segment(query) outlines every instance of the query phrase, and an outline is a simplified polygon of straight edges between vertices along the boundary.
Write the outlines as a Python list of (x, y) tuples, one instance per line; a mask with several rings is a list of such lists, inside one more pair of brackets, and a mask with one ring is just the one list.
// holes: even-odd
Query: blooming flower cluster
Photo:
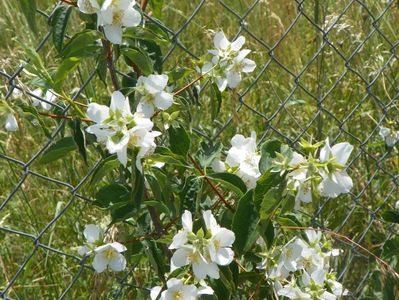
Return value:
[(261, 176), (259, 169), (259, 163), (261, 156), (257, 151), (256, 138), (256, 133), (252, 130), (251, 136), (247, 138), (242, 135), (237, 134), (232, 138), (231, 143), (232, 147), (228, 150), (225, 162), (216, 159), (212, 163), (212, 167), (214, 171), (219, 172), (228, 171), (237, 174), (246, 184), (250, 188), (255, 188), (257, 179)]
[(211, 211), (209, 210), (203, 212), (203, 219), (205, 224), (206, 230), (200, 229), (195, 233), (193, 231), (192, 213), (186, 210), (182, 216), (182, 223), (183, 227), (174, 237), (169, 249), (176, 250), (171, 259), (171, 272), (181, 267), (191, 265), (195, 280), (194, 282), (199, 282), (199, 287), (193, 284), (187, 284), (183, 280), (174, 278), (168, 280), (166, 289), (162, 291), (162, 286), (155, 286), (151, 291), (151, 299), (159, 299), (163, 300), (172, 299), (197, 299), (202, 295), (211, 295), (215, 292), (210, 287), (205, 284), (204, 279), (208, 276), (215, 279), (220, 278), (218, 265), (223, 266), (229, 265), (233, 261), (234, 253), (231, 248), (235, 240), (235, 236), (233, 232), (225, 228), (219, 226)]
[(128, 249), (125, 246), (117, 242), (103, 244), (102, 239), (103, 234), (102, 230), (99, 226), (92, 224), (86, 225), (83, 233), (87, 241), (86, 245), (82, 246), (78, 248), (78, 253), (82, 256), (89, 255), (94, 252), (94, 258), (92, 264), (93, 267), (97, 273), (101, 273), (109, 267), (113, 271), (117, 272), (125, 270), (126, 265), (126, 260), (122, 253)]
[(346, 164), (354, 147), (347, 142), (339, 143), (331, 147), (327, 137), (324, 147), (320, 149), (319, 156), (319, 160), (311, 155), (307, 158), (294, 151), (288, 161), (285, 155), (279, 154), (274, 162), (275, 166), (272, 170), (283, 173), (288, 170), (288, 188), (296, 192), (295, 201), (295, 209), (299, 209), (301, 202), (310, 203), (313, 195), (316, 191), (322, 196), (334, 198), (341, 194), (350, 192), (353, 185), (352, 180), (346, 171)]
[(138, 170), (142, 170), (141, 159), (150, 154), (156, 146), (153, 139), (162, 133), (156, 131), (152, 131), (153, 123), (149, 118), (142, 117), (139, 113), (132, 114), (130, 108), (129, 100), (122, 95), (118, 90), (112, 94), (110, 107), (93, 103), (89, 104), (87, 112), (88, 117), (97, 123), (90, 126), (85, 130), (92, 134), (96, 135), (98, 142), (104, 143), (110, 153), (116, 153), (119, 161), (126, 167), (128, 161), (127, 148), (138, 149), (136, 156), (136, 166)]
[(139, 77), (135, 88), (139, 101), (137, 108), (137, 112), (138, 112), (149, 118), (153, 116), (156, 108), (163, 110), (168, 109), (173, 103), (173, 95), (165, 90), (167, 86), (168, 79), (167, 75), (161, 74), (163, 75), (149, 75), (148, 77), (142, 76)]
[(193, 231), (193, 224), (191, 212), (186, 210), (182, 216), (183, 229), (175, 235), (169, 249), (176, 249), (171, 259), (171, 271), (187, 265), (191, 265), (195, 277), (199, 280), (205, 279), (208, 276), (217, 279), (219, 278), (219, 270), (218, 265), (225, 266), (231, 263), (234, 257), (234, 253), (231, 248), (235, 240), (235, 236), (233, 232), (218, 225), (216, 220), (210, 210), (202, 212), (206, 228), (206, 233), (201, 229), (195, 233)]
[(181, 279), (172, 278), (167, 281), (167, 289), (163, 291), (161, 286), (156, 286), (152, 288), (150, 294), (151, 300), (157, 300), (155, 299), (164, 300), (175, 299), (194, 300), (198, 299), (201, 295), (211, 295), (214, 293), (213, 289), (208, 286), (201, 286), (197, 288), (194, 284), (185, 284)]
[(397, 144), (399, 140), (399, 131), (396, 131), (392, 129), (385, 127), (380, 127), (379, 134), (381, 137), (385, 142), (388, 147), (392, 147), (395, 146), (396, 142)]
[(86, 14), (97, 14), (97, 24), (103, 28), (106, 38), (114, 44), (121, 44), (122, 40), (123, 26), (128, 27), (134, 27), (140, 25), (142, 18), (141, 13), (136, 8), (136, 1), (132, 0), (107, 0), (103, 1), (95, 0), (78, 0), (77, 4), (80, 11)]
[(213, 77), (220, 91), (224, 91), (227, 87), (232, 88), (236, 88), (242, 79), (242, 73), (248, 73), (253, 72), (256, 67), (256, 65), (254, 61), (245, 57), (252, 51), (247, 49), (241, 49), (245, 42), (245, 37), (241, 36), (236, 39), (235, 41), (231, 42), (227, 39), (223, 31), (221, 31), (216, 33), (213, 40), (215, 49), (209, 50), (209, 52), (212, 56), (211, 61), (204, 64), (201, 69), (201, 74), (208, 74)]
[(278, 295), (291, 299), (312, 299), (333, 300), (348, 294), (348, 291), (343, 288), (342, 284), (335, 280), (335, 274), (331, 271), (330, 260), (331, 256), (338, 256), (341, 252), (337, 249), (331, 249), (328, 241), (323, 242), (321, 233), (311, 229), (305, 231), (307, 239), (306, 241), (300, 238), (295, 238), (279, 249), (275, 249), (271, 252), (262, 253), (264, 259), (258, 268), (265, 269), (267, 278), (274, 282), (274, 286)]

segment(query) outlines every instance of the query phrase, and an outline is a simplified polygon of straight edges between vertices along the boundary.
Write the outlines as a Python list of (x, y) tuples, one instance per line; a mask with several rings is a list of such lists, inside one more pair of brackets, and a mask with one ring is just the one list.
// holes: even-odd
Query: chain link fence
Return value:
[[(172, 1), (165, 9), (165, 19), (160, 22), (145, 12), (146, 22), (156, 24), (171, 37), (172, 42), (163, 49), (165, 70), (202, 55), (211, 47), (208, 28), (222, 28), (231, 36), (245, 35), (257, 63), (256, 76), (246, 80), (221, 109), (229, 112), (216, 119), (210, 119), (207, 109), (208, 93), (206, 84), (203, 90), (193, 87), (205, 100), (201, 108), (206, 112), (197, 120), (193, 120), (193, 132), (211, 143), (219, 139), (228, 141), (238, 129), (247, 133), (252, 129), (241, 124), (252, 124), (262, 142), (270, 138), (279, 138), (300, 151), (300, 138), (322, 140), (329, 135), (332, 142), (347, 141), (356, 146), (347, 170), (356, 184), (351, 194), (323, 202), (311, 217), (313, 226), (332, 229), (379, 255), (386, 241), (392, 237), (397, 228), (380, 218), (382, 209), (395, 206), (399, 193), (398, 150), (386, 148), (378, 133), (389, 119), (397, 122), (399, 109), (398, 52), (399, 34), (398, 21), (398, 1), (309, 1), (305, 0), (277, 1), (270, 0), (224, 1)], [(58, 285), (59, 294), (48, 294), (49, 299), (77, 299), (82, 286), (79, 281), (88, 279), (83, 274), (92, 272), (90, 265), (68, 248), (68, 238), (63, 235), (62, 226), (75, 226), (62, 219), (70, 214), (77, 222), (82, 215), (80, 203), (89, 210), (92, 200), (83, 189), (101, 160), (93, 161), (73, 178), (64, 170), (49, 166), (46, 171), (37, 167), (37, 161), (65, 129), (65, 122), (61, 120), (48, 137), (23, 141), (32, 146), (30, 155), (18, 155), (18, 148), (1, 144), (0, 164), (4, 174), (0, 201), (0, 230), (3, 243), (11, 241), (14, 250), (3, 250), (2, 255), (14, 258), (13, 265), (5, 265), (1, 259), (0, 295), (5, 299), (25, 299), (18, 296), (20, 289), (32, 289), (33, 298), (35, 285)], [(378, 267), (372, 258), (354, 244), (338, 245), (345, 250), (342, 260), (335, 267), (338, 271), (338, 278), (350, 290), (353, 300), (361, 296)], [(112, 298), (129, 299), (129, 290), (136, 288), (135, 268), (131, 267), (122, 277), (113, 277), (103, 288), (112, 289)], [(0, 69), (1, 81), (9, 86), (6, 100), (12, 98), (13, 90), (21, 90), (19, 80), (29, 62), (24, 62), (14, 70)], [(43, 189), (50, 189), (53, 198), (62, 199), (48, 211), (49, 220), (36, 220), (34, 212), (48, 207), (34, 207)], [(37, 274), (37, 278), (24, 278), (25, 286), (18, 283), (28, 268), (38, 268), (37, 263), (55, 267), (57, 271), (50, 271), (46, 274)], [(90, 74), (77, 74), (81, 81), (81, 87), (75, 91), (74, 100), (87, 92), (97, 73), (95, 69)], [(51, 34), (49, 30), (38, 43), (36, 51), (45, 57)], [(10, 226), (6, 220), (16, 212), (28, 216), (18, 221), (20, 226)], [(71, 106), (64, 107), (50, 102), (62, 114), (67, 114)], [(24, 224), (36, 224), (32, 232), (23, 231)], [(47, 100), (25, 91), (27, 96), (46, 102)], [(49, 19), (52, 13), (38, 11), (42, 18)], [(94, 283), (93, 290), (100, 288), (102, 278)], [(202, 125), (207, 122), (214, 124), (214, 131)], [(71, 269), (62, 268), (67, 263), (77, 265)], [(24, 206), (34, 213), (22, 212)], [(54, 248), (52, 241), (59, 240)]]

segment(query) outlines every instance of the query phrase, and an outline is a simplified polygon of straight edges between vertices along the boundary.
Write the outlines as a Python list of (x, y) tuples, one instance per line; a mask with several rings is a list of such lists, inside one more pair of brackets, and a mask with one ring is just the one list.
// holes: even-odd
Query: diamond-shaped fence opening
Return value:
[[(339, 278), (350, 291), (353, 299), (371, 292), (367, 283), (376, 276), (380, 276), (372, 258), (363, 251), (363, 246), (378, 254), (397, 229), (380, 217), (383, 207), (394, 208), (399, 198), (399, 168), (396, 149), (386, 149), (379, 135), (379, 127), (390, 121), (398, 121), (399, 110), (398, 1), (381, 0), (311, 1), (306, 0), (284, 1), (260, 0), (179, 1), (165, 3), (161, 22), (144, 12), (146, 22), (157, 26), (171, 37), (171, 43), (162, 44), (164, 69), (172, 68), (178, 65), (192, 65), (192, 60), (205, 54), (211, 44), (212, 30), (222, 28), (230, 37), (245, 36), (257, 63), (257, 68), (253, 75), (244, 80), (243, 88), (224, 100), (221, 107), (223, 115), (214, 119), (209, 107), (211, 85), (207, 85), (200, 91), (202, 106), (193, 108), (198, 117), (192, 121), (193, 132), (210, 142), (220, 139), (227, 142), (237, 131), (249, 132), (251, 128), (256, 129), (260, 142), (272, 138), (278, 138), (299, 149), (300, 138), (321, 140), (328, 135), (333, 142), (348, 141), (356, 147), (347, 170), (355, 177), (355, 186), (350, 194), (318, 204), (312, 217), (314, 227), (335, 228), (336, 233), (352, 238), (359, 246), (341, 241), (344, 256), (333, 265)], [(79, 235), (78, 223), (82, 220), (91, 221), (84, 211), (92, 210), (90, 194), (85, 188), (101, 158), (88, 154), (87, 165), (75, 167), (73, 154), (62, 162), (53, 162), (42, 168), (39, 163), (41, 156), (63, 133), (65, 122), (43, 124), (49, 128), (48, 134), (24, 135), (25, 151), (6, 139), (0, 143), (0, 233), (1, 241), (0, 254), (0, 296), (5, 299), (31, 299), (33, 295), (41, 295), (48, 299), (112, 299), (134, 299), (149, 292), (137, 282), (146, 276), (131, 265), (123, 275), (93, 276), (91, 266), (75, 254), (78, 241), (70, 242), (70, 228), (77, 228), (75, 237)], [(12, 98), (12, 91), (21, 89), (20, 81), (29, 63), (12, 56), (0, 68), (0, 81), (7, 91), (6, 100)], [(93, 71), (87, 74), (77, 74), (73, 79), (79, 86), (75, 91), (73, 100), (86, 93), (96, 94), (91, 82), (97, 73), (93, 64)], [(35, 50), (42, 55), (51, 55), (50, 30), (46, 33), (39, 33)], [(40, 11), (42, 26), (51, 16), (53, 11)], [(47, 102), (65, 115), (70, 107)], [(24, 120), (24, 131), (31, 133), (36, 125)], [(35, 98), (46, 104), (46, 99), (28, 92), (23, 97)], [(203, 126), (204, 122), (213, 122), (214, 128), (211, 132)], [(44, 188), (49, 199), (40, 198)], [(44, 218), (37, 220), (38, 213)], [(337, 215), (346, 217), (337, 220)], [(4, 261), (13, 263), (4, 266)], [(92, 290), (84, 290), (91, 285)]]

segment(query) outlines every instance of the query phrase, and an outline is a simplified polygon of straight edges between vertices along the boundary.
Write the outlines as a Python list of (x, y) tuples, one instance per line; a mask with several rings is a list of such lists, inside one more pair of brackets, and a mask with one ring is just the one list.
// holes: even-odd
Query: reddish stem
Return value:
[(193, 164), (194, 166), (200, 173), (205, 179), (206, 181), (218, 196), (219, 198), (224, 204), (231, 212), (235, 212), (235, 210), (228, 202), (213, 183), (206, 175), (201, 167), (189, 153), (188, 156), (190, 160)]

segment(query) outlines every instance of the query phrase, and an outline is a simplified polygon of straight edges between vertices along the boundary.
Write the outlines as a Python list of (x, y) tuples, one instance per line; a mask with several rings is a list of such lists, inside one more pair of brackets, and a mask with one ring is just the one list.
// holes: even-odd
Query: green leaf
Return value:
[(398, 256), (399, 254), (399, 236), (397, 236), (385, 242), (383, 248), (382, 254), (382, 258), (387, 259), (393, 256)]
[(176, 126), (178, 127), (171, 126), (168, 130), (170, 142), (170, 148), (173, 153), (186, 157), (189, 151), (190, 147), (190, 139), (187, 133), (183, 127), (181, 126)]
[(100, 58), (97, 64), (97, 70), (96, 68), (97, 74), (102, 82), (105, 84), (103, 85), (107, 85), (106, 79), (107, 75), (107, 63), (106, 59), (102, 58)]
[(268, 220), (271, 215), (276, 208), (281, 202), (281, 198), (279, 198), (280, 194), (276, 190), (272, 189), (267, 192), (264, 196), (261, 204), (260, 211), (260, 219), (263, 220)]
[(91, 180), (91, 184), (93, 184), (97, 183), (105, 176), (111, 173), (111, 171), (119, 167), (120, 163), (115, 153), (115, 155), (110, 156), (105, 159), (99, 164), (94, 172)]
[(210, 144), (203, 142), (201, 142), (200, 146), (201, 146), (200, 150), (199, 150), (197, 155), (199, 164), (201, 165), (201, 167), (205, 168), (212, 163), (213, 160), (219, 156), (223, 147), (221, 143), (214, 144)]
[(222, 102), (222, 94), (216, 84), (217, 83), (213, 83), (211, 87), (211, 105), (211, 119), (213, 120), (217, 119), (218, 114), (219, 114)]
[(151, 264), (158, 274), (159, 278), (164, 278), (164, 275), (166, 271), (165, 268), (165, 256), (154, 241), (146, 241), (142, 243), (146, 246), (146, 247), (149, 260), (150, 260)]
[(395, 223), (399, 223), (399, 211), (389, 210), (382, 212), (382, 217), (385, 221)]
[(122, 202), (121, 205), (117, 204), (110, 207), (111, 211), (112, 224), (113, 223), (123, 221), (129, 218), (133, 215), (136, 210), (136, 208), (134, 204), (130, 203)]
[(265, 195), (271, 188), (276, 187), (283, 182), (284, 178), (285, 177), (281, 177), (278, 173), (271, 172), (270, 170), (265, 173), (258, 179), (255, 191), (254, 201), (257, 207), (259, 208), (262, 202)]
[(250, 240), (251, 235), (255, 232), (258, 221), (258, 217), (253, 201), (253, 190), (249, 190), (239, 201), (238, 204), (237, 209), (234, 215), (232, 225), (232, 229), (235, 234), (236, 239), (233, 245), (235, 250), (239, 255), (243, 254), (244, 250), (247, 246)]
[(140, 48), (136, 47), (129, 47), (131, 48), (126, 48), (122, 49), (122, 54), (127, 60), (129, 65), (135, 64), (140, 70), (144, 75), (149, 75), (153, 73), (153, 63), (147, 52)]
[(76, 69), (80, 62), (80, 58), (74, 57), (69, 57), (65, 59), (64, 59), (58, 68), (54, 76), (53, 75), (54, 86), (54, 90), (57, 92), (61, 91), (62, 87), (62, 85), (67, 77), (71, 72)]
[(57, 8), (53, 14), (51, 19), (52, 33), (52, 37), (54, 45), (58, 52), (62, 52), (61, 51), (63, 47), (63, 41), (65, 36), (65, 32), (68, 21), (73, 8), (73, 7), (69, 5), (67, 6), (62, 5)]
[(33, 32), (37, 33), (36, 14), (37, 6), (36, 4), (36, 0), (18, 0), (19, 4), (28, 23)]
[(70, 57), (75, 57), (79, 58), (88, 57), (95, 57), (102, 53), (102, 46), (100, 42), (101, 37), (100, 33), (96, 30), (85, 30), (85, 31), (78, 33), (72, 37), (62, 50), (60, 55), (65, 58)]
[(85, 135), (81, 127), (81, 120), (77, 118), (70, 122), (70, 126), (71, 128), (73, 133), (73, 137), (75, 142), (78, 147), (79, 152), (87, 165), (86, 141), (85, 136)]
[(97, 192), (95, 197), (96, 199), (97, 200), (93, 203), (96, 205), (104, 208), (108, 207), (113, 204), (120, 202), (125, 202), (129, 200), (130, 198), (130, 194), (131, 192), (129, 188), (121, 184), (117, 183), (112, 183), (102, 188)]
[(300, 221), (295, 217), (297, 216), (285, 214), (287, 215), (277, 217), (276, 220), (278, 224), (282, 226), (295, 227), (304, 227)]
[[(167, 44), (170, 40), (168, 33), (163, 30), (156, 24), (147, 23), (145, 27), (134, 27), (126, 28), (123, 35), (125, 39), (139, 40), (153, 42), (157, 44)], [(135, 45), (135, 41), (130, 45)]]
[(164, 1), (162, 0), (150, 0), (149, 3), (150, 8), (152, 12), (152, 15), (156, 18), (160, 19), (162, 15), (162, 8)]
[(188, 176), (186, 179), (184, 186), (180, 193), (180, 203), (179, 214), (185, 210), (185, 209), (190, 210), (194, 207), (195, 207), (195, 199), (197, 199), (197, 197), (202, 187), (201, 180), (201, 179), (195, 176)]
[(241, 178), (234, 174), (226, 172), (221, 172), (223, 173), (217, 173), (207, 174), (207, 177), (211, 178), (212, 180), (217, 182), (223, 185), (227, 188), (231, 190), (239, 196), (241, 196), (246, 193), (247, 189), (247, 188), (245, 184), (242, 180)]
[(176, 68), (171, 71), (168, 75), (169, 77), (170, 83), (173, 83), (181, 79), (186, 77), (192, 73), (193, 73), (193, 70), (188, 68), (182, 67), (178, 68)]
[(49, 163), (60, 158), (64, 157), (70, 152), (77, 149), (77, 146), (73, 138), (74, 137), (66, 137), (59, 140), (54, 144), (48, 148), (48, 149), (42, 156), (40, 160), (40, 163), (45, 164)]
[(281, 147), (281, 142), (277, 140), (271, 140), (264, 142), (261, 146), (261, 158), (259, 163), (259, 167), (260, 171), (262, 174), (268, 170), (272, 166), (272, 162), (278, 152), (280, 151)]
[(174, 153), (169, 149), (165, 147), (160, 146), (155, 149), (154, 153), (149, 157), (154, 161), (159, 162), (163, 162), (172, 165), (179, 166), (187, 168), (188, 167), (186, 164), (185, 158), (180, 155)]

